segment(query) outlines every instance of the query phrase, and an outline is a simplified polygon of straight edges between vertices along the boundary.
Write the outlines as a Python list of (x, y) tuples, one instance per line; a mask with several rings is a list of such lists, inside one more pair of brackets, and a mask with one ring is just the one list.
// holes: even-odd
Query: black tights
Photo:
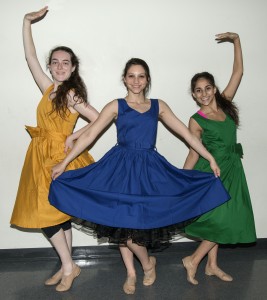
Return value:
[(49, 239), (55, 235), (60, 229), (64, 229), (62, 230), (66, 231), (70, 229), (71, 229), (71, 223), (70, 221), (66, 221), (66, 222), (56, 225), (43, 228), (41, 228), (44, 233)]

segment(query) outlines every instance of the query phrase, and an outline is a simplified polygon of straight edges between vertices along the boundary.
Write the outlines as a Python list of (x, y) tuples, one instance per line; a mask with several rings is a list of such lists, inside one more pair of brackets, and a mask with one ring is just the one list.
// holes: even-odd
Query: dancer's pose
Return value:
[[(194, 76), (191, 81), (191, 91), (193, 98), (200, 107), (200, 110), (191, 117), (189, 124), (190, 131), (200, 140), (215, 158), (221, 170), (221, 179), (229, 193), (231, 198), (228, 202), (203, 215), (195, 222), (186, 227), (185, 231), (188, 235), (199, 238), (203, 240), (195, 252), (190, 256), (183, 258), (183, 264), (187, 271), (187, 277), (188, 281), (195, 285), (199, 283), (195, 278), (197, 268), (203, 257), (208, 254), (208, 258), (205, 273), (208, 275), (214, 275), (224, 281), (232, 281), (233, 278), (220, 269), (217, 264), (217, 260), (218, 244), (252, 243), (256, 241), (256, 237), (253, 213), (249, 193), (241, 160), (243, 154), (241, 144), (237, 144), (236, 130), (239, 123), (238, 111), (232, 101), (240, 83), (243, 73), (243, 64), (240, 40), (238, 34), (229, 32), (217, 35), (217, 41), (231, 41), (234, 46), (234, 60), (233, 69), (229, 83), (221, 94), (215, 83), (214, 78), (210, 73), (206, 72), (199, 73)], [(184, 166), (185, 169), (194, 169), (208, 172), (211, 171), (208, 161), (191, 148)]]
[[(16, 201), (11, 220), (12, 225), (27, 228), (41, 228), (57, 251), (62, 263), (61, 269), (52, 277), (45, 282), (46, 286), (59, 283), (56, 288), (57, 291), (67, 291), (71, 286), (74, 278), (80, 274), (80, 268), (73, 262), (71, 254), (72, 244), (71, 217), (61, 212), (51, 205), (48, 200), (48, 195), (51, 178), (51, 167), (63, 159), (73, 143), (88, 126), (98, 118), (98, 112), (87, 103), (87, 95), (86, 88), (79, 74), (79, 60), (70, 48), (62, 46), (51, 50), (47, 65), (53, 80), (48, 77), (42, 69), (37, 57), (31, 31), (32, 22), (44, 17), (47, 12), (47, 6), (39, 11), (26, 14), (23, 23), (23, 42), (26, 59), (30, 70), (36, 83), (42, 92), (43, 96), (37, 108), (37, 127), (26, 127), (32, 139), (29, 146), (22, 171)], [(86, 166), (93, 162), (93, 158), (85, 151), (68, 165), (68, 169), (74, 169)], [(80, 113), (91, 122), (87, 126), (72, 134), (77, 119)]]
[[(229, 196), (218, 177), (220, 172), (215, 161), (199, 140), (192, 135), (188, 129), (173, 113), (166, 103), (162, 100), (150, 99), (146, 98), (151, 82), (149, 67), (144, 60), (133, 58), (128, 61), (124, 69), (122, 78), (127, 90), (127, 96), (122, 99), (116, 99), (106, 105), (93, 125), (81, 135), (68, 155), (64, 160), (53, 168), (52, 175), (53, 179), (50, 190), (49, 199), (52, 204), (62, 211), (95, 224), (84, 222), (84, 226), (92, 226), (99, 237), (108, 237), (110, 242), (119, 244), (123, 260), (127, 270), (127, 277), (123, 287), (125, 293), (131, 294), (135, 293), (136, 274), (134, 263), (134, 255), (140, 260), (144, 273), (143, 284), (147, 286), (154, 283), (156, 276), (155, 266), (157, 259), (148, 256), (146, 246), (157, 241), (167, 241), (184, 225), (184, 221), (198, 216), (227, 201)], [(158, 119), (162, 120), (168, 127), (181, 136), (197, 151), (210, 162), (210, 166), (214, 173), (208, 173), (178, 169), (172, 165), (156, 151), (155, 147)], [(118, 143), (97, 162), (80, 170), (68, 171), (62, 174), (69, 163), (87, 147), (114, 119), (116, 124)]]

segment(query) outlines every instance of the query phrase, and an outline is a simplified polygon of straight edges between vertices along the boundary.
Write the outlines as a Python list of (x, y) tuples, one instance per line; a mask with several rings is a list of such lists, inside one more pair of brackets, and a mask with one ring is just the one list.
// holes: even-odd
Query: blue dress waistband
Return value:
[(148, 143), (137, 143), (139, 142), (132, 143), (128, 143), (118, 142), (117, 145), (123, 147), (135, 149), (140, 149), (153, 150), (155, 149), (155, 145), (152, 145)]

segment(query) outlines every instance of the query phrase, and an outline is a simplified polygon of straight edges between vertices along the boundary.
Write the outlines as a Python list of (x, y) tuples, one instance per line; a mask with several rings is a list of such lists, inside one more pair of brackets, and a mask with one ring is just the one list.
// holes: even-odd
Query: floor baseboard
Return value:
[[(56, 251), (52, 248), (30, 248), (8, 249), (0, 249), (0, 260), (8, 261), (7, 260), (13, 261), (20, 260), (41, 260), (45, 260), (58, 259)], [(73, 256), (74, 260), (84, 260), (93, 258), (110, 257), (115, 257), (120, 256), (117, 245), (102, 245), (100, 246), (85, 246), (73, 247)], [(178, 243), (173, 243), (168, 247), (162, 251), (150, 249), (149, 251), (158, 253), (158, 255), (163, 255), (173, 253), (183, 252), (187, 252), (193, 251), (196, 247), (196, 242), (176, 242)], [(247, 250), (252, 249), (254, 250), (266, 248), (267, 250), (267, 238), (262, 238), (257, 240), (257, 243), (250, 244), (226, 245), (220, 246), (224, 249), (242, 248)]]

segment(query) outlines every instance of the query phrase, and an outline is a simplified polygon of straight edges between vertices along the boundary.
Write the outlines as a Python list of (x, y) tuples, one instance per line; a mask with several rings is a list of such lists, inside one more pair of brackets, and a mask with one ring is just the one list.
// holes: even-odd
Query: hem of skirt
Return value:
[(58, 221), (56, 221), (52, 223), (48, 223), (35, 225), (34, 224), (32, 225), (16, 222), (10, 222), (10, 226), (14, 228), (17, 227), (23, 229), (40, 229), (52, 226), (55, 226), (63, 223), (69, 221), (71, 221), (72, 217), (71, 217)]

